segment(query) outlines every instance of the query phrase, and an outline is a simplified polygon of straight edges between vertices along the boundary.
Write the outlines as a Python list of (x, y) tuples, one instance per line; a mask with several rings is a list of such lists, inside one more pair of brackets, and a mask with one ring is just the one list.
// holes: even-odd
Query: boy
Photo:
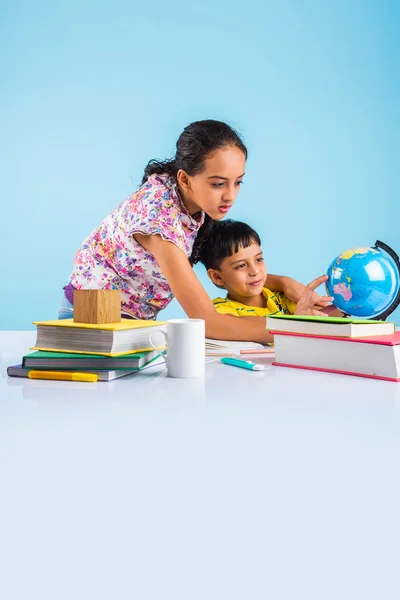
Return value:
[(323, 315), (332, 314), (336, 310), (334, 306), (325, 307), (322, 312), (312, 304), (313, 288), (307, 286), (302, 296), (297, 304), (289, 299), (281, 292), (273, 292), (265, 287), (267, 272), (260, 246), (261, 242), (257, 233), (248, 225), (242, 222), (229, 219), (217, 222), (213, 226), (209, 238), (202, 249), (200, 260), (206, 267), (209, 277), (216, 286), (229, 292), (225, 298), (218, 297), (213, 300), (217, 312), (244, 318), (249, 317), (264, 317), (276, 314), (300, 314)]

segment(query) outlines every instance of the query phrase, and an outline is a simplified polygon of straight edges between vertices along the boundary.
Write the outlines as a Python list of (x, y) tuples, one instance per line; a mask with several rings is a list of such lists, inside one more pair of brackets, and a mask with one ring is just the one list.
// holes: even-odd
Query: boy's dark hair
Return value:
[[(151, 160), (145, 168), (142, 184), (153, 174), (168, 174), (176, 177), (178, 170), (183, 169), (190, 177), (203, 171), (205, 159), (214, 152), (227, 146), (234, 146), (240, 149), (247, 160), (247, 149), (237, 132), (224, 122), (213, 120), (201, 120), (189, 124), (184, 130), (178, 139), (176, 145), (176, 153), (173, 159), (163, 161)], [(209, 216), (205, 214), (205, 220), (196, 237), (190, 259), (191, 264), (198, 262), (201, 248), (213, 222)]]
[(204, 241), (199, 257), (199, 261), (203, 263), (206, 269), (219, 269), (221, 261), (237, 252), (240, 247), (245, 248), (249, 247), (253, 242), (261, 246), (261, 241), (258, 233), (246, 223), (229, 219), (220, 221), (214, 221), (207, 236)]

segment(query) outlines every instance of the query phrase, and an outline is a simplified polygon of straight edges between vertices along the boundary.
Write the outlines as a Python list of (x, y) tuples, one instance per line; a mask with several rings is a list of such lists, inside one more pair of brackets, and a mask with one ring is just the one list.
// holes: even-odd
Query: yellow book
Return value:
[(69, 319), (38, 321), (33, 322), (34, 325), (39, 326), (66, 327), (71, 327), (81, 329), (91, 329), (109, 331), (115, 331), (135, 329), (147, 327), (156, 327), (165, 325), (165, 322), (150, 320), (128, 319), (121, 318), (121, 322), (104, 324), (97, 324), (81, 323), (75, 322), (72, 318)]
[[(32, 349), (38, 350), (90, 354), (96, 354), (108, 356), (117, 356), (123, 354), (148, 351), (152, 350), (149, 340), (149, 335), (163, 329), (166, 323), (160, 321), (123, 319), (119, 323), (97, 324), (78, 323), (70, 319), (60, 320), (37, 321), (33, 323), (37, 326), (37, 336), (35, 345)], [(164, 343), (160, 335), (160, 346)]]
[[(29, 349), (37, 351), (55, 352), (75, 354), (76, 353), (90, 355), (94, 355), (92, 354), (108, 357), (119, 357), (124, 355), (140, 353), (146, 352), (150, 352), (154, 350), (154, 348), (150, 346), (136, 349), (132, 350), (116, 352), (108, 352), (96, 351), (92, 350), (88, 351), (72, 349), (58, 348), (52, 348), (34, 345)], [(161, 345), (157, 345), (157, 347), (160, 351), (165, 349), (166, 347)]]

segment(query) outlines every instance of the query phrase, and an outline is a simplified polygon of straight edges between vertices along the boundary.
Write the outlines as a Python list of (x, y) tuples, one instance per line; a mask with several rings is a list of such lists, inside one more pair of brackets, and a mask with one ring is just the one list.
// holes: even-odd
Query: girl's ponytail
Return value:
[(177, 173), (178, 169), (177, 167), (177, 163), (175, 159), (160, 161), (153, 159), (148, 162), (145, 168), (144, 173), (142, 180), (143, 185), (151, 175), (156, 174), (167, 174), (172, 176), (176, 178)]
[(209, 215), (205, 214), (205, 218), (203, 224), (200, 228), (198, 232), (193, 246), (191, 255), (189, 261), (192, 266), (201, 260), (201, 257), (204, 245), (209, 242), (208, 236), (212, 228), (214, 221)]

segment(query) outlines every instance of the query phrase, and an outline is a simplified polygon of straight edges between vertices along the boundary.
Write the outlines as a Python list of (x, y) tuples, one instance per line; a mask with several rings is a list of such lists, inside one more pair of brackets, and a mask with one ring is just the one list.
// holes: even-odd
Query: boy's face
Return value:
[(239, 301), (242, 299), (249, 299), (260, 295), (265, 284), (267, 273), (260, 246), (256, 243), (252, 243), (248, 248), (239, 247), (238, 252), (224, 259), (220, 264), (219, 269), (209, 269), (208, 274), (214, 284), (227, 290), (231, 299)]

